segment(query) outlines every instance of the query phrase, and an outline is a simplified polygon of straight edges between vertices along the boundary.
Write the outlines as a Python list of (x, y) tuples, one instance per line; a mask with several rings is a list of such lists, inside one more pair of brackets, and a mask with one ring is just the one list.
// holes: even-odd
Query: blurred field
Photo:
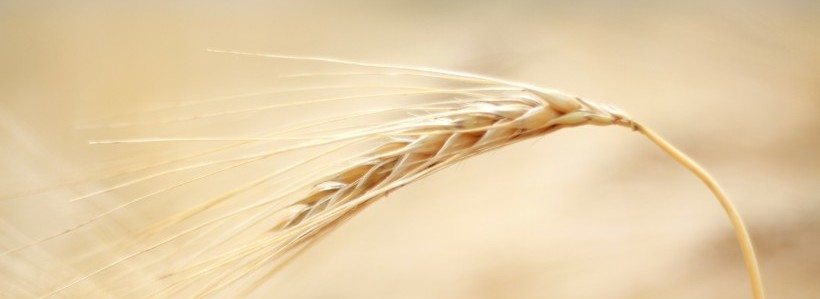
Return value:
[[(285, 127), (305, 118), (319, 118), (342, 109), (355, 111), (380, 104), (372, 101), (252, 114), (215, 125), (209, 121), (123, 130), (80, 130), (74, 126), (85, 121), (118, 121), (117, 116), (163, 103), (310, 84), (303, 80), (282, 80), (278, 75), (326, 70), (329, 66), (209, 53), (206, 48), (323, 56), (468, 71), (565, 90), (588, 99), (615, 104), (653, 128), (701, 162), (726, 187), (749, 226), (757, 248), (769, 298), (820, 298), (820, 203), (820, 1), (697, 1), (675, 2), (625, 1), (272, 1), (184, 1), (148, 3), (137, 1), (0, 1), (0, 196), (23, 192), (130, 165), (136, 165), (195, 150), (200, 144), (165, 144), (157, 146), (89, 146), (87, 140), (124, 137), (221, 136)], [(260, 298), (750, 298), (742, 261), (728, 221), (705, 187), (641, 137), (622, 128), (586, 127), (561, 131), (535, 141), (518, 144), (472, 159), (407, 187), (378, 202), (305, 253), (254, 294)], [(90, 234), (57, 240), (43, 248), (0, 257), (0, 298), (14, 298), (27, 288), (39, 290), (77, 276), (70, 266), (58, 266), (64, 256), (86, 254), (89, 247), (131, 233), (177, 206), (248, 180), (240, 175), (168, 195), (109, 218)], [(67, 199), (114, 183), (104, 181), (23, 198), (0, 200), (0, 249), (8, 249), (57, 232), (129, 197), (158, 187), (150, 184), (103, 198), (71, 205)], [(266, 164), (249, 171), (248, 177), (268, 171), (277, 164)], [(193, 109), (178, 109), (170, 116), (202, 113)], [(200, 108), (207, 112), (228, 108), (219, 105)]]

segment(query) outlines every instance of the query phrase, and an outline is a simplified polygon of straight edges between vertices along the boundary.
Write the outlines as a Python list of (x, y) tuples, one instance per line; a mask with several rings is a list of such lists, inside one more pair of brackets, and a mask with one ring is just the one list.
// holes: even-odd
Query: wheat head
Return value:
[[(247, 211), (265, 208), (264, 216), (249, 220), (229, 231), (239, 233), (245, 227), (264, 221), (267, 229), (261, 234), (249, 239), (232, 249), (209, 255), (200, 255), (143, 285), (131, 286), (116, 294), (123, 297), (137, 294), (153, 298), (186, 295), (196, 297), (206, 297), (229, 293), (236, 297), (246, 296), (304, 249), (365, 207), (395, 190), (469, 157), (530, 138), (539, 137), (560, 129), (585, 125), (622, 126), (642, 133), (703, 180), (720, 201), (733, 224), (744, 255), (755, 299), (763, 299), (762, 283), (750, 239), (740, 218), (722, 190), (704, 170), (653, 132), (613, 106), (600, 104), (562, 92), (477, 75), (424, 68), (364, 63), (328, 58), (273, 55), (223, 51), (214, 51), (283, 59), (316, 61), (390, 70), (391, 75), (419, 76), (482, 83), (490, 87), (451, 90), (427, 89), (401, 92), (392, 95), (415, 94), (452, 94), (469, 96), (465, 99), (445, 101), (405, 108), (413, 116), (391, 122), (315, 137), (289, 148), (233, 159), (241, 164), (254, 162), (283, 152), (337, 143), (339, 149), (355, 142), (371, 144), (371, 148), (362, 154), (330, 168), (291, 189), (285, 189), (274, 199), (243, 207), (157, 240), (150, 238), (224, 202), (236, 194), (265, 182), (268, 178), (287, 172), (291, 168), (283, 168), (270, 176), (260, 179), (151, 226), (139, 237), (136, 248), (109, 264), (101, 266), (73, 280), (55, 287), (38, 297), (51, 297), (97, 277), (110, 269), (169, 243), (178, 242), (193, 234), (209, 235), (206, 229)], [(80, 200), (180, 170), (173, 169), (74, 198)], [(173, 141), (169, 139), (98, 141), (94, 143), (127, 143)], [(264, 140), (283, 139), (282, 135), (235, 139), (243, 143)], [(11, 254), (50, 239), (57, 235), (4, 252)], [(85, 223), (90, 223), (136, 201), (141, 197), (104, 213)], [(224, 111), (215, 114), (189, 117), (195, 119), (230, 114), (235, 112)], [(298, 193), (302, 185), (312, 186), (311, 190), (301, 195), (289, 196)], [(484, 91), (503, 91), (504, 95), (487, 95)], [(215, 163), (193, 164), (186, 168), (195, 168)], [(138, 123), (121, 123), (113, 126), (132, 126)], [(220, 244), (210, 244), (200, 251), (216, 247)], [(231, 235), (218, 240), (228, 241)], [(262, 108), (277, 108), (282, 104)], [(68, 231), (79, 229), (83, 224)]]

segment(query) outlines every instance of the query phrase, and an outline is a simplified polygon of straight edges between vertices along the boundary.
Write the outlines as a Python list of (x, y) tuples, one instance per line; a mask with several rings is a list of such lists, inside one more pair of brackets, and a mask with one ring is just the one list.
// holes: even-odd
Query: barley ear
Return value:
[(710, 190), (719, 202), (725, 211), (733, 226), (735, 234), (741, 249), (744, 261), (751, 285), (752, 293), (754, 299), (765, 299), (763, 285), (756, 255), (748, 232), (739, 214), (731, 201), (717, 182), (708, 172), (697, 163), (657, 134), (645, 126), (633, 122), (634, 129), (642, 134), (701, 180)]

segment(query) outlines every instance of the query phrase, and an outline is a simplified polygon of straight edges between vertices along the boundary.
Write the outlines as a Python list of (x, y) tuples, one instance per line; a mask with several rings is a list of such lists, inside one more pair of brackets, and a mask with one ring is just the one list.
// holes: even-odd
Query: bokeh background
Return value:
[[(84, 121), (119, 121), (108, 117), (177, 101), (295, 86), (306, 82), (277, 78), (282, 74), (324, 70), (322, 65), (208, 53), (206, 48), (336, 57), (375, 62), (437, 67), (478, 73), (569, 91), (585, 98), (615, 104), (671, 140), (708, 168), (732, 196), (754, 237), (769, 298), (820, 298), (820, 205), (820, 2), (812, 1), (274, 1), (14, 1), (0, 1), (0, 154), (0, 244), (4, 250), (47, 236), (131, 195), (158, 187), (151, 183), (98, 200), (69, 204), (66, 199), (115, 182), (97, 182), (21, 197), (13, 195), (189, 151), (202, 144), (165, 144), (158, 146), (89, 146), (87, 140), (123, 137), (168, 136), (208, 136), (287, 126), (297, 120), (332, 113), (340, 106), (312, 106), (295, 111), (260, 113), (216, 126), (210, 122), (129, 129), (77, 129)], [(378, 202), (302, 255), (253, 295), (261, 298), (750, 298), (748, 283), (731, 228), (718, 204), (697, 180), (638, 135), (622, 128), (585, 127), (567, 130), (476, 157), (409, 186)], [(135, 230), (164, 208), (221, 187), (211, 184), (144, 204), (103, 222), (105, 233), (63, 238), (45, 248), (0, 257), (0, 298), (26, 298), (25, 289), (42, 291), (79, 274), (70, 270), (46, 271), (65, 257), (87, 252), (87, 247)], [(346, 107), (354, 111), (375, 102), (355, 102)], [(225, 185), (240, 184), (242, 176), (220, 180)], [(172, 112), (186, 116), (198, 111), (180, 108)]]

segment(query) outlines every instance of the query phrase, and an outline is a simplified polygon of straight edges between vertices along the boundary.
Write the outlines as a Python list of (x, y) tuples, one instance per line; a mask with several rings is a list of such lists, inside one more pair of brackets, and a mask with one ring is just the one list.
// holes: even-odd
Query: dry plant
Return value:
[[(222, 53), (337, 64), (367, 69), (359, 72), (301, 74), (296, 76), (352, 76), (358, 74), (385, 76), (412, 76), (470, 85), (462, 88), (441, 88), (379, 85), (373, 88), (389, 88), (389, 92), (315, 99), (149, 121), (87, 123), (82, 127), (125, 128), (146, 125), (168, 124), (301, 105), (341, 102), (355, 99), (418, 96), (437, 97), (432, 101), (360, 112), (298, 124), (280, 131), (251, 137), (165, 138), (98, 140), (93, 144), (118, 144), (184, 142), (227, 142), (222, 146), (173, 159), (120, 171), (117, 175), (147, 173), (77, 197), (71, 201), (83, 201), (152, 180), (192, 170), (211, 170), (169, 186), (127, 200), (57, 234), (11, 247), (2, 252), (3, 257), (22, 255), (25, 251), (42, 250), (44, 244), (55, 239), (80, 235), (88, 226), (151, 197), (253, 163), (289, 153), (319, 149), (311, 158), (283, 166), (270, 173), (159, 221), (137, 233), (109, 246), (92, 251), (76, 261), (88, 261), (88, 256), (101, 255), (115, 256), (103, 264), (95, 264), (66, 280), (29, 289), (19, 288), (20, 296), (43, 298), (97, 294), (118, 297), (207, 297), (230, 294), (234, 298), (246, 296), (298, 254), (369, 204), (395, 190), (469, 157), (564, 128), (586, 125), (622, 126), (642, 134), (703, 181), (722, 205), (732, 224), (743, 255), (755, 299), (764, 299), (763, 288), (752, 244), (740, 216), (722, 190), (703, 168), (646, 127), (612, 106), (600, 104), (561, 92), (472, 74), (416, 67), (374, 64), (328, 58), (274, 55), (212, 50)], [(217, 98), (181, 103), (169, 108), (192, 106), (256, 95), (267, 95), (304, 90), (336, 90), (368, 86), (320, 86)], [(291, 145), (221, 159), (209, 157), (260, 142), (284, 142)], [(392, 121), (355, 126), (340, 125), (347, 120), (394, 114), (405, 115)], [(274, 182), (278, 184), (272, 196), (260, 196), (253, 200), (236, 200), (239, 195)], [(64, 188), (93, 180), (108, 179), (111, 175), (94, 175), (52, 188)], [(318, 162), (350, 147), (359, 152), (327, 163)], [(48, 189), (13, 196), (18, 199)], [(158, 112), (170, 107), (160, 107), (142, 112)]]

